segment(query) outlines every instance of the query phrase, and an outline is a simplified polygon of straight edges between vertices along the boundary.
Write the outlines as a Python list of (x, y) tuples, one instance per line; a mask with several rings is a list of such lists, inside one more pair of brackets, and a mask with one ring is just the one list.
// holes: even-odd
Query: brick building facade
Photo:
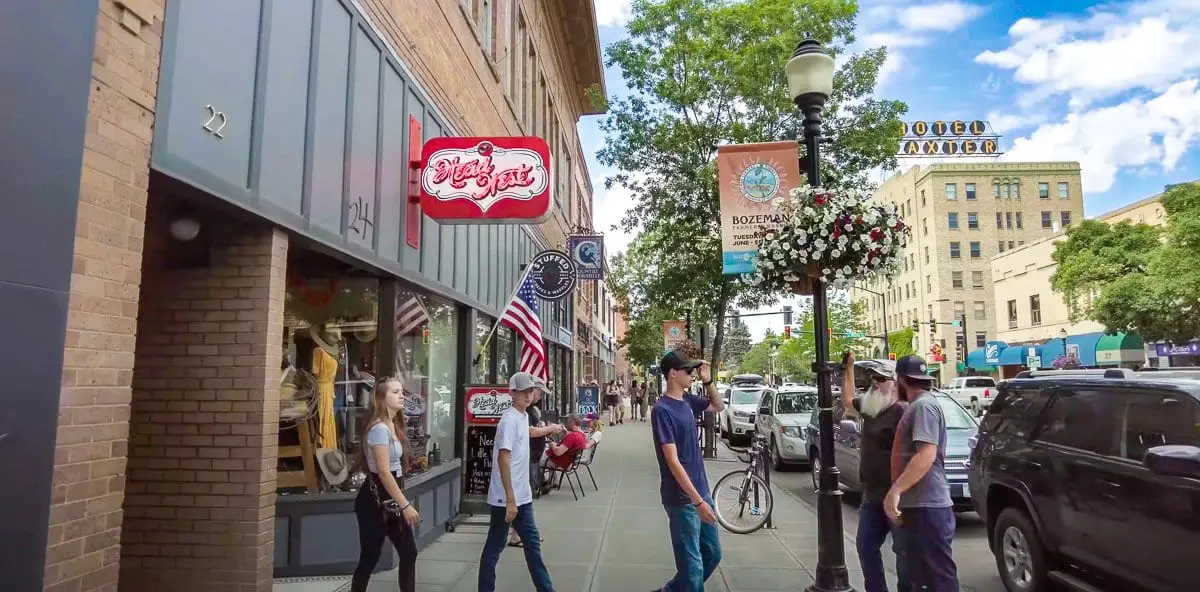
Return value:
[[(33, 120), (0, 132), (6, 145), (27, 147), (0, 167), (6, 178), (20, 174), (0, 236), (10, 260), (0, 267), (0, 317), (24, 342), (3, 350), (30, 404), (0, 420), (0, 460), (10, 461), (29, 481), (0, 511), (13, 533), (0, 543), (0, 571), (16, 590), (267, 590), (279, 574), (337, 573), (345, 568), (344, 548), (325, 549), (328, 558), (308, 564), (294, 544), (344, 522), (345, 492), (321, 482), (325, 510), (285, 503), (303, 497), (284, 489), (282, 443), (280, 366), (297, 363), (297, 337), (317, 326), (312, 319), (297, 321), (295, 276), (367, 279), (374, 313), (328, 320), (357, 328), (343, 352), (363, 350), (361, 363), (375, 375), (401, 371), (406, 356), (432, 376), (435, 347), (448, 347), (454, 361), (443, 373), (415, 381), (431, 403), (444, 386), (453, 417), (463, 382), (503, 380), (515, 367), (516, 339), (492, 341), (481, 367), (472, 367), (477, 329), (493, 323), (524, 260), (539, 249), (561, 248), (570, 232), (591, 227), (592, 188), (574, 122), (599, 110), (592, 99), (604, 89), (592, 2), (519, 0), (312, 0), (284, 10), (279, 0), (128, 0), (100, 0), (59, 10), (29, 2), (0, 7), (0, 21), (31, 23), (0, 42), (0, 68), (25, 91), (7, 103)], [(419, 249), (405, 245), (402, 193), (408, 171), (385, 158), (406, 150), (388, 127), (390, 111), (421, 121), (425, 139), (434, 135), (541, 136), (552, 146), (556, 213), (540, 226), (441, 226), (422, 216)], [(418, 502), (424, 515), (454, 513), (461, 469), (461, 420), (430, 420), (426, 439), (447, 444), (440, 460), (429, 462)], [(543, 323), (558, 384), (574, 383), (573, 333), (595, 322), (580, 289), (573, 299), (543, 303)], [(370, 239), (358, 240), (340, 219), (322, 233), (321, 208), (343, 218), (364, 156), (357, 139), (363, 129), (373, 137), (369, 171), (376, 180)], [(344, 166), (311, 154), (320, 145), (326, 96), (341, 96)], [(405, 295), (422, 294), (433, 318), (423, 336), (397, 336), (392, 318)], [(200, 108), (208, 100), (229, 111), (227, 131), (212, 135)], [(284, 138), (289, 128), (299, 128), (301, 148), (293, 154)], [(290, 107), (300, 107), (299, 120), (271, 121)], [(337, 437), (352, 445), (355, 431), (346, 422)], [(216, 25), (203, 22), (206, 9), (226, 15)], [(554, 405), (567, 412), (573, 401), (565, 394)], [(334, 183), (335, 197), (320, 192), (321, 183)], [(380, 100), (371, 100), (361, 88), (378, 88)], [(215, 98), (188, 96), (214, 87)], [(178, 230), (197, 224), (199, 236)], [(361, 330), (367, 317), (378, 327)]]

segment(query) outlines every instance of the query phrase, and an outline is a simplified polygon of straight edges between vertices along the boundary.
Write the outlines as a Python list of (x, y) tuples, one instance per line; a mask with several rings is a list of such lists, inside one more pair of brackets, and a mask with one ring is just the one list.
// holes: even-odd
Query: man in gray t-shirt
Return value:
[(927, 373), (925, 363), (919, 356), (906, 356), (897, 362), (895, 373), (901, 398), (909, 402), (899, 424), (893, 451), (893, 474), (895, 480), (884, 501), (884, 510), (901, 525), (910, 581), (914, 590), (926, 590), (930, 592), (958, 592), (957, 570), (952, 555), (952, 543), (955, 527), (955, 521), (944, 464), (947, 437), (945, 417), (939, 403), (931, 392), (933, 380)]

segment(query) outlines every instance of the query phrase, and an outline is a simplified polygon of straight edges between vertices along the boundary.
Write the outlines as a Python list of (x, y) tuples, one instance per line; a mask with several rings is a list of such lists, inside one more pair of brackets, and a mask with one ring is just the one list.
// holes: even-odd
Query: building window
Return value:
[(957, 200), (957, 185), (954, 183), (946, 183), (945, 186), (945, 196), (947, 200)]
[(927, 275), (926, 279), (926, 283), (927, 293), (931, 293), (932, 289), (932, 285), (931, 276)]
[(1004, 183), (1002, 192), (1005, 199), (1011, 199), (1011, 185), (1008, 183)]
[(1041, 214), (1041, 227), (1044, 229), (1048, 229), (1052, 228), (1052, 212), (1047, 211), (1043, 211)]
[(1001, 240), (1002, 241), (998, 241), (998, 252), (1003, 253), (1005, 250), (1005, 241)]
[(965, 303), (962, 301), (955, 301), (953, 304), (953, 315), (952, 320), (962, 320), (965, 316)]
[(1022, 240), (1018, 240), (1017, 243), (1018, 246), (1024, 245), (1025, 243), (1026, 242)]
[(1001, 196), (1001, 185), (999, 181), (994, 181), (993, 186), (993, 190), (994, 198), (999, 199)]
[(1010, 250), (1014, 248), (1014, 241), (1010, 240), (1008, 242), (1007, 240), (1007, 245)]
[(908, 284), (905, 284), (904, 289), (904, 298), (906, 299), (910, 298), (910, 292)]
[(964, 287), (963, 282), (963, 271), (952, 271), (952, 288), (960, 289)]
[(927, 218), (923, 218), (922, 221), (922, 234), (923, 236), (927, 236), (928, 231), (927, 222)]
[(973, 288), (979, 289), (983, 288), (983, 271), (977, 270), (972, 271), (972, 282)]
[(1015, 329), (1018, 327), (1017, 304), (1016, 300), (1007, 300), (1008, 318), (1008, 329)]
[(979, 225), (978, 214), (975, 212), (968, 212), (968, 229), (979, 230)]
[(976, 183), (965, 183), (966, 200), (977, 200), (976, 191)]
[(948, 212), (948, 229), (959, 229), (958, 216), (958, 212)]
[(974, 316), (975, 320), (987, 320), (986, 310), (986, 306), (985, 302), (981, 301), (974, 301)]
[(1038, 185), (1039, 198), (1044, 199), (1049, 199), (1049, 182), (1039, 182)]
[(960, 242), (949, 242), (950, 258), (961, 258), (960, 247)]
[(490, 59), (494, 58), (495, 52), (493, 36), (495, 15), (493, 0), (460, 0), (460, 4), (474, 31), (486, 56)]
[(912, 213), (911, 199), (906, 199), (905, 203), (905, 207), (907, 212), (907, 215), (911, 215)]
[(987, 332), (976, 332), (975, 337), (976, 348), (981, 348), (986, 346), (987, 338)]
[(1003, 214), (1000, 212), (996, 212), (995, 215), (996, 224), (996, 228), (999, 229), (1003, 228)]
[(1058, 182), (1058, 197), (1061, 199), (1068, 199), (1069, 195), (1068, 182)]
[(1060, 218), (1061, 224), (1064, 229), (1070, 226), (1071, 222), (1071, 211), (1060, 211)]
[(1016, 229), (1022, 229), (1023, 227), (1022, 213), (1018, 211), (1015, 215)]
[(1021, 199), (1020, 186), (1021, 188), (1019, 181), (1013, 181), (1011, 185), (1012, 187), (1012, 197), (1015, 199)]
[(969, 243), (970, 254), (971, 258), (981, 258), (981, 243), (977, 241), (973, 241)]
[(1006, 225), (1008, 229), (1013, 229), (1013, 212), (1005, 212), (1005, 217)]
[(1034, 295), (1029, 296), (1031, 324), (1033, 326), (1039, 326), (1041, 322), (1040, 295)]
[(921, 205), (923, 208), (926, 204), (926, 198), (925, 193), (926, 193), (924, 189), (922, 189), (920, 193), (921, 197)]

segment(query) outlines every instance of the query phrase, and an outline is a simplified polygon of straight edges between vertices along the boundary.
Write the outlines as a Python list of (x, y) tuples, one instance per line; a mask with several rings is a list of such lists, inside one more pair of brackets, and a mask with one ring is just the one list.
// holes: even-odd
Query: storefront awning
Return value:
[(999, 361), (999, 366), (1008, 366), (1012, 365), (1025, 366), (1027, 362), (1028, 351), (1032, 346), (1035, 350), (1039, 349), (1035, 346), (1012, 345), (1003, 349), (1000, 354)]
[(1096, 344), (1096, 352), (1097, 366), (1115, 366), (1125, 362), (1144, 363), (1145, 359), (1144, 343), (1138, 334), (1119, 333), (1114, 335), (1103, 335)]
[(968, 366), (980, 371), (991, 370), (993, 367), (987, 363), (987, 356), (984, 348), (980, 348), (967, 353), (966, 362)]
[(1042, 366), (1047, 368), (1052, 367), (1054, 360), (1064, 355), (1068, 351), (1073, 352), (1077, 351), (1081, 366), (1089, 367), (1097, 365), (1096, 346), (1100, 339), (1104, 335), (1103, 331), (1078, 335), (1070, 335), (1066, 337), (1066, 350), (1063, 346), (1063, 338), (1051, 338), (1042, 344)]

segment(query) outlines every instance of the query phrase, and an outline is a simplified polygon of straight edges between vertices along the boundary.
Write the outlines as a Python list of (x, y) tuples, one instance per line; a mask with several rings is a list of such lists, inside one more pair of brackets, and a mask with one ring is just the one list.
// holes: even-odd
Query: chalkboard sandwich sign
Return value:
[(486, 497), (489, 491), (495, 437), (498, 423), (502, 414), (512, 406), (512, 400), (507, 385), (466, 385), (465, 390), (465, 456), (464, 495)]

